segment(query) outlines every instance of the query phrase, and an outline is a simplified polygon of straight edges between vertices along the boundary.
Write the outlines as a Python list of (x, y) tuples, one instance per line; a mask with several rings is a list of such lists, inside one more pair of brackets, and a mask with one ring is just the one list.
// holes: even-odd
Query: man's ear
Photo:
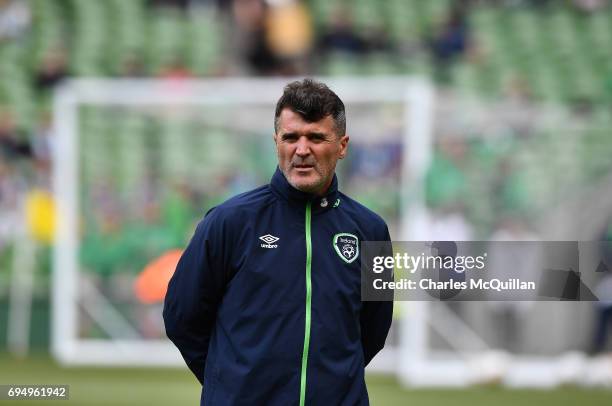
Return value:
[(340, 144), (339, 159), (343, 159), (346, 155), (348, 152), (348, 146), (350, 137), (349, 136), (345, 134), (340, 140)]

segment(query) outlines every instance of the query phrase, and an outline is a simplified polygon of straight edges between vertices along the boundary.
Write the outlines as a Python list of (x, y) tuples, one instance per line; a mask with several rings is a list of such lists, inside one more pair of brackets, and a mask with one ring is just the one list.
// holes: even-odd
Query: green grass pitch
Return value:
[[(55, 404), (87, 406), (140, 405), (154, 406), (159, 405), (199, 405), (199, 385), (186, 369), (102, 368), (64, 368), (59, 366), (47, 356), (35, 356), (19, 361), (3, 354), (0, 358), (0, 384), (70, 384), (70, 401), (0, 401), (0, 405), (5, 404), (28, 405)], [(375, 406), (413, 405), (424, 406), (434, 405), (471, 406), (489, 405), (498, 406), (535, 405), (568, 406), (572, 405), (607, 406), (612, 405), (612, 389), (586, 389), (571, 387), (565, 387), (552, 390), (510, 390), (498, 387), (479, 387), (467, 389), (444, 389), (410, 390), (401, 388), (393, 376), (368, 375), (367, 380), (371, 403)]]

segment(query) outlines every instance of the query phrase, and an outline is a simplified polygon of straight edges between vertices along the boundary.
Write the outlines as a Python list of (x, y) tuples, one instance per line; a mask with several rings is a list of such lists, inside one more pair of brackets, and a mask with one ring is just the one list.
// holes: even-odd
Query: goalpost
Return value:
[[(54, 100), (54, 159), (53, 182), (57, 211), (57, 223), (53, 267), (52, 352), (65, 365), (148, 366), (183, 366), (179, 352), (164, 336), (160, 300), (149, 302), (136, 300), (133, 285), (145, 265), (172, 249), (183, 249), (195, 223), (207, 209), (230, 196), (267, 182), (277, 162), (271, 138), (274, 105), (288, 79), (222, 79), (185, 81), (81, 79), (69, 81), (57, 90)], [(573, 122), (555, 110), (523, 113), (515, 106), (496, 105), (473, 99), (454, 101), (434, 100), (434, 90), (427, 81), (409, 77), (355, 78), (321, 78), (346, 102), (351, 149), (349, 156), (338, 168), (341, 189), (378, 212), (388, 221), (393, 240), (427, 240), (425, 232), (432, 224), (425, 198), (426, 172), (430, 167), (435, 146), (434, 125), (439, 133), (463, 124), (463, 132), (473, 132), (472, 123), (481, 122), (482, 137), (505, 132), (504, 113), (518, 119), (520, 125), (536, 116), (549, 128), (552, 142), (558, 142), (563, 124)], [(610, 366), (601, 360), (587, 361), (583, 354), (513, 357), (492, 350), (479, 331), (441, 302), (395, 302), (396, 317), (385, 349), (373, 361), (367, 370), (395, 373), (405, 385), (417, 386), (462, 386), (485, 382), (501, 382), (507, 385), (548, 387), (565, 382), (598, 382), (601, 376), (612, 381)], [(546, 168), (538, 164), (538, 155), (523, 154), (520, 162), (538, 170), (576, 174), (550, 160)], [(575, 146), (575, 134), (567, 133), (567, 143), (554, 144), (561, 164)], [(441, 350), (432, 344), (435, 333), (451, 345)], [(549, 144), (542, 144), (541, 149), (548, 154)]]
[[(153, 201), (172, 186), (172, 179), (184, 177), (203, 186), (196, 194), (214, 195), (216, 179), (233, 178), (238, 185), (249, 185), (255, 176), (237, 165), (245, 158), (237, 153), (248, 144), (255, 147), (248, 153), (266, 155), (263, 172), (270, 174), (275, 158), (271, 141), (274, 104), (289, 79), (241, 79), (184, 81), (82, 79), (69, 81), (56, 92), (54, 100), (55, 146), (53, 181), (58, 213), (53, 280), (52, 351), (55, 357), (64, 364), (119, 365), (182, 365), (180, 354), (162, 334), (143, 333), (148, 328), (135, 325), (129, 294), (121, 293), (133, 280), (134, 269), (121, 275), (122, 270), (97, 268), (97, 262), (86, 259), (113, 244), (113, 232), (131, 222), (130, 213), (139, 218), (139, 201), (130, 203), (137, 195), (151, 193)], [(344, 190), (353, 188), (375, 204), (383, 201), (380, 188), (399, 199), (381, 203), (394, 219), (390, 225), (395, 239), (408, 239), (420, 227), (424, 217), (424, 177), (430, 158), (433, 90), (426, 81), (414, 78), (391, 77), (387, 78), (323, 78), (346, 104), (351, 145), (357, 155), (353, 165), (365, 171), (350, 183), (342, 186)], [(404, 338), (400, 337), (377, 356), (369, 370), (396, 372)], [(148, 307), (136, 303), (146, 320), (151, 317), (159, 328), (161, 310), (159, 303)], [(404, 329), (405, 334), (418, 337), (424, 326), (421, 321)], [(108, 239), (94, 234), (97, 229), (111, 228)], [(117, 195), (129, 203), (117, 209), (113, 200)], [(386, 166), (389, 172), (377, 174), (366, 169)], [(257, 163), (246, 166), (257, 172)], [(151, 192), (142, 187), (143, 183), (150, 184)], [(415, 356), (404, 352), (401, 358)], [(101, 242), (89, 245), (88, 239)], [(121, 267), (131, 268), (129, 261)]]

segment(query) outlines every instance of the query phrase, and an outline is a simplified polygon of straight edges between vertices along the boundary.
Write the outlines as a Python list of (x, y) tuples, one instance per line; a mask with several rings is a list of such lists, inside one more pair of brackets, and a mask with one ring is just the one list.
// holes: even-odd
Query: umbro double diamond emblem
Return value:
[(264, 242), (261, 245), (262, 248), (266, 248), (270, 249), (273, 248), (277, 248), (278, 246), (277, 244), (273, 244), (279, 240), (279, 238), (274, 236), (270, 234), (265, 234), (267, 235), (260, 236), (259, 239)]

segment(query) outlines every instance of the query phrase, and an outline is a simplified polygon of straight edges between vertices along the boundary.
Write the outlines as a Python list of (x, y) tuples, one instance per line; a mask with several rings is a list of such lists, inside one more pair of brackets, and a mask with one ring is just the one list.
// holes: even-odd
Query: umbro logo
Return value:
[(261, 246), (263, 248), (269, 248), (269, 249), (273, 248), (277, 248), (278, 246), (277, 244), (273, 244), (279, 240), (279, 238), (274, 236), (270, 234), (266, 234), (266, 235), (261, 236), (258, 238), (264, 242)]

